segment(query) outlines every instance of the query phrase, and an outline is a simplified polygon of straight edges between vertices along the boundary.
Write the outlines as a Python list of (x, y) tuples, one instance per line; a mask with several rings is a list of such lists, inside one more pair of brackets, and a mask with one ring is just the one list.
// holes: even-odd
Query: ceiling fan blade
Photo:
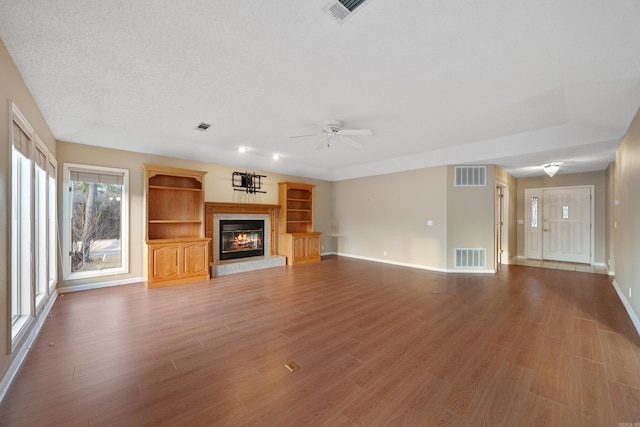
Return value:
[(313, 134), (308, 134), (300, 135), (290, 136), (291, 139), (300, 138), (309, 137), (325, 135), (325, 133), (315, 133)]
[(337, 134), (342, 136), (345, 135), (370, 135), (372, 134), (371, 130), (367, 129), (342, 129), (337, 132)]
[(340, 140), (346, 144), (354, 148), (361, 148), (362, 146), (362, 144), (361, 143), (343, 135), (339, 135)]
[(329, 144), (330, 136), (325, 136), (321, 141), (316, 147), (316, 150), (321, 150), (327, 148), (329, 148)]

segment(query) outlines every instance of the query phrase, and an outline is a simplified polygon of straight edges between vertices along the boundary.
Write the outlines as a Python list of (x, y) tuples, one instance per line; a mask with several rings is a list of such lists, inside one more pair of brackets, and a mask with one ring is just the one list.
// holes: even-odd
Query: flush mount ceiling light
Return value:
[(560, 166), (563, 163), (551, 163), (542, 166), (545, 172), (549, 177), (553, 177), (558, 171)]
[(280, 155), (278, 153), (274, 153), (273, 155), (272, 153), (272, 158), (273, 160), (277, 160), (280, 159)]
[(238, 150), (240, 153), (244, 153), (247, 152), (247, 148), (243, 146), (242, 146), (238, 148)]

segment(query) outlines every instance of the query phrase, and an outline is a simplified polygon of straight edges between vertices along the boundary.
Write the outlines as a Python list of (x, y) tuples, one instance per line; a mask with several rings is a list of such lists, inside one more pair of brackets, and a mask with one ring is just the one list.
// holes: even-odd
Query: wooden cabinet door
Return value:
[(311, 258), (315, 258), (320, 257), (320, 236), (314, 235), (310, 235), (307, 239), (307, 257), (311, 259)]
[(306, 236), (294, 236), (293, 239), (293, 260), (296, 261), (305, 259), (307, 256), (307, 240)]
[(208, 258), (207, 245), (207, 241), (201, 242), (185, 243), (182, 250), (183, 260), (183, 277), (197, 276), (207, 274), (207, 262)]
[(159, 281), (176, 279), (180, 277), (181, 268), (180, 267), (181, 262), (180, 245), (177, 243), (173, 244), (151, 245), (149, 248), (150, 251), (149, 262), (150, 281)]

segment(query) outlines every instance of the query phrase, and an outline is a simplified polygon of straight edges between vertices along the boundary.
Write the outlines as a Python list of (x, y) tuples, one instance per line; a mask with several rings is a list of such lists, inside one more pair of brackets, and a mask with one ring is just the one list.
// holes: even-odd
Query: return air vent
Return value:
[(328, 3), (323, 7), (323, 11), (328, 13), (337, 21), (341, 23), (347, 20), (354, 12), (365, 0), (338, 0), (336, 1), (332, 1)]
[(454, 263), (454, 268), (486, 268), (486, 248), (454, 248), (454, 254), (455, 258)]
[(455, 186), (486, 186), (486, 166), (455, 166)]

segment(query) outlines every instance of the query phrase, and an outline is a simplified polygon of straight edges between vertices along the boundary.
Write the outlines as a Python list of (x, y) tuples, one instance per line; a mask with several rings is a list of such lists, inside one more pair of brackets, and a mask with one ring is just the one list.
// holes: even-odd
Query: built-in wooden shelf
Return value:
[(287, 264), (320, 261), (320, 241), (321, 233), (314, 232), (313, 221), (313, 197), (314, 185), (288, 182), (280, 182), (279, 187), (279, 200), (281, 207), (279, 218), (279, 226), (278, 253), (287, 257)]
[(208, 260), (208, 240), (204, 234), (204, 176), (206, 172), (163, 166), (143, 164), (145, 189), (145, 234), (147, 266), (146, 271), (147, 287), (158, 287), (209, 279)]

